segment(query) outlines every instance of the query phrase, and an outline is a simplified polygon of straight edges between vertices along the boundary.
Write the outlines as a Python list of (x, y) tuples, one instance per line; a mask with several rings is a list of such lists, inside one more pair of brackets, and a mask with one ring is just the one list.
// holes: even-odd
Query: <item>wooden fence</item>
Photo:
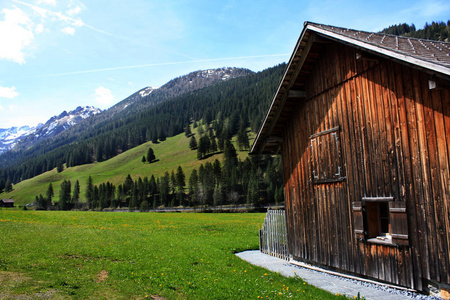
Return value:
[(285, 210), (276, 210), (268, 209), (262, 228), (260, 230), (260, 251), (269, 255), (280, 258), (285, 260), (289, 260), (289, 255), (287, 239), (286, 223)]

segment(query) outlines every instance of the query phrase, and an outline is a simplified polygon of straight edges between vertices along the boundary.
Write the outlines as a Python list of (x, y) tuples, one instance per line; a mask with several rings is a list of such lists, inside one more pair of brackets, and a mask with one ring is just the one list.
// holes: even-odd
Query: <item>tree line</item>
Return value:
[(225, 135), (232, 136), (236, 134), (243, 123), (250, 127), (252, 131), (256, 132), (260, 125), (284, 70), (286, 64), (282, 64), (255, 74), (228, 80), (215, 85), (175, 97), (135, 112), (110, 118), (97, 123), (92, 120), (96, 118), (102, 118), (100, 114), (80, 125), (76, 125), (67, 132), (59, 135), (52, 140), (43, 142), (25, 150), (8, 152), (0, 156), (0, 165), (4, 167), (0, 172), (5, 181), (9, 178), (14, 183), (33, 177), (63, 165), (69, 167), (103, 161), (113, 157), (123, 152), (149, 141), (156, 143), (163, 141), (168, 137), (182, 133), (188, 124), (202, 120), (208, 123), (213, 120), (218, 120), (217, 126), (221, 127), (221, 132), (226, 131)]
[(439, 22), (425, 23), (424, 29), (419, 29), (417, 30), (414, 24), (409, 25), (405, 23), (400, 24), (391, 26), (380, 31), (383, 33), (409, 37), (424, 39), (440, 41), (449, 41), (450, 31), (450, 19), (446, 23), (441, 21)]
[(82, 194), (78, 180), (72, 187), (71, 181), (64, 180), (61, 184), (59, 195), (59, 201), (53, 201), (53, 187), (50, 183), (46, 194), (36, 196), (35, 207), (40, 210), (51, 209), (65, 210), (80, 209), (102, 210), (106, 208), (127, 208), (131, 210), (146, 211), (160, 207), (204, 207), (247, 204), (257, 207), (264, 205), (283, 202), (283, 192), (280, 171), (281, 166), (280, 159), (269, 156), (252, 156), (242, 161), (238, 160), (236, 148), (228, 139), (224, 144), (224, 158), (222, 164), (218, 159), (200, 165), (198, 169), (193, 169), (188, 180), (181, 166), (171, 172), (167, 172), (162, 176), (158, 178), (154, 176), (133, 178), (128, 174), (122, 184), (116, 185), (109, 182), (94, 185), (92, 177), (87, 178), (86, 190)]

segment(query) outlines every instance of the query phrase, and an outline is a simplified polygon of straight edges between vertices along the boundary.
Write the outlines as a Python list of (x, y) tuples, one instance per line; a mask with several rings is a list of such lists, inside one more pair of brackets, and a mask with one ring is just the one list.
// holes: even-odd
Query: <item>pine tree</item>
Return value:
[(215, 137), (213, 137), (209, 140), (211, 141), (210, 147), (210, 151), (213, 153), (217, 152), (218, 148), (217, 143)]
[(192, 206), (196, 207), (198, 204), (198, 180), (199, 182), (198, 174), (196, 169), (194, 169), (191, 173), (191, 175), (189, 179), (189, 194), (191, 198), (191, 201), (190, 206)]
[(171, 192), (173, 194), (175, 194), (176, 190), (177, 183), (177, 179), (173, 170), (172, 171), (170, 176), (170, 180)]
[(214, 188), (213, 201), (214, 201), (213, 204), (215, 206), (219, 206), (223, 205), (225, 197), (224, 196), (224, 192), (222, 187), (223, 186), (219, 184)]
[(153, 149), (151, 147), (148, 149), (147, 156), (147, 161), (150, 163), (154, 160), (156, 159)]
[(163, 127), (161, 127), (159, 134), (159, 140), (161, 141), (165, 141), (167, 137), (166, 133)]
[(48, 209), (46, 200), (41, 193), (39, 196), (36, 196), (35, 201), (36, 210), (46, 210)]
[(189, 148), (192, 150), (196, 149), (198, 147), (196, 139), (194, 135), (192, 135), (189, 143)]
[(245, 129), (243, 129), (239, 131), (237, 139), (238, 146), (239, 150), (247, 150), (250, 148), (249, 143), (249, 141), (247, 133)]
[(4, 178), (0, 176), (0, 193), (2, 193), (4, 191), (6, 183), (5, 182)]
[(93, 194), (92, 209), (94, 209), (98, 208), (100, 201), (100, 195), (98, 186), (94, 186)]
[(48, 190), (47, 188), (46, 195), (46, 209), (48, 209), (48, 207), (52, 205), (52, 199), (54, 195), (54, 192), (53, 188), (52, 183), (49, 183)]
[(141, 162), (145, 164), (146, 160), (145, 156), (143, 156), (141, 161), (143, 161)]
[(185, 131), (185, 136), (188, 137), (192, 134), (192, 133), (189, 123), (187, 126), (186, 124)]
[(64, 180), (61, 184), (59, 195), (59, 209), (62, 210), (70, 210), (72, 205), (71, 200), (71, 182), (67, 180)]
[(13, 191), (13, 187), (11, 179), (8, 177), (6, 181), (5, 188), (5, 192), (9, 193), (9, 192)]
[(130, 175), (131, 174), (128, 174), (123, 184), (123, 191), (125, 198), (125, 204), (126, 206), (130, 206), (131, 199), (134, 186), (134, 183)]
[(72, 199), (72, 205), (76, 208), (78, 208), (79, 204), (80, 192), (80, 185), (78, 180), (77, 180), (74, 186), (73, 194)]
[(94, 209), (93, 203), (94, 201), (94, 189), (93, 180), (91, 176), (88, 177), (88, 179), (85, 194), (86, 199), (90, 209)]
[(166, 171), (163, 177), (161, 178), (159, 187), (160, 203), (166, 207), (168, 207), (170, 184), (170, 174)]
[(181, 166), (178, 166), (176, 176), (176, 182), (178, 190), (179, 191), (183, 191), (184, 188), (186, 184), (185, 181), (185, 175), (183, 171)]
[(145, 212), (149, 211), (149, 204), (147, 200), (146, 200), (142, 201), (142, 202), (139, 209), (141, 212)]
[(64, 166), (62, 162), (60, 163), (58, 163), (57, 168), (57, 173), (61, 173), (64, 169)]

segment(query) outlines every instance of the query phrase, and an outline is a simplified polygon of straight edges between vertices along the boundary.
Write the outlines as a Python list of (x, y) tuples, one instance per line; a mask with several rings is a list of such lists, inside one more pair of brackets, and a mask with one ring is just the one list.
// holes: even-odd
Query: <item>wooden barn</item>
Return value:
[(1, 199), (0, 202), (0, 207), (14, 207), (14, 200), (12, 199)]
[(336, 27), (306, 22), (268, 112), (251, 150), (252, 154), (280, 154), (283, 160), (288, 244), (291, 257), (295, 260), (422, 291), (438, 288), (444, 294), (449, 291), (450, 277), (449, 257), (450, 239), (450, 43), (408, 38)]

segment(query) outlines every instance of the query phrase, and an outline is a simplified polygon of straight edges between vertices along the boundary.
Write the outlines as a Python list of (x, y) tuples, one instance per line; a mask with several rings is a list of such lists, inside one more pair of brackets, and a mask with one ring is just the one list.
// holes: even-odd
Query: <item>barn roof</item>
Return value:
[(289, 107), (294, 105), (296, 100), (305, 99), (305, 90), (304, 85), (318, 53), (313, 50), (316, 44), (331, 40), (380, 56), (420, 69), (438, 77), (448, 79), (450, 78), (450, 43), (397, 36), (387, 34), (362, 31), (309, 22), (305, 22), (304, 27), (286, 68), (285, 72), (273, 99), (269, 110), (260, 129), (250, 152), (252, 154), (277, 154), (280, 148), (282, 126), (288, 115)]
[(14, 203), (14, 200), (12, 199), (2, 199), (0, 200), (4, 203)]

